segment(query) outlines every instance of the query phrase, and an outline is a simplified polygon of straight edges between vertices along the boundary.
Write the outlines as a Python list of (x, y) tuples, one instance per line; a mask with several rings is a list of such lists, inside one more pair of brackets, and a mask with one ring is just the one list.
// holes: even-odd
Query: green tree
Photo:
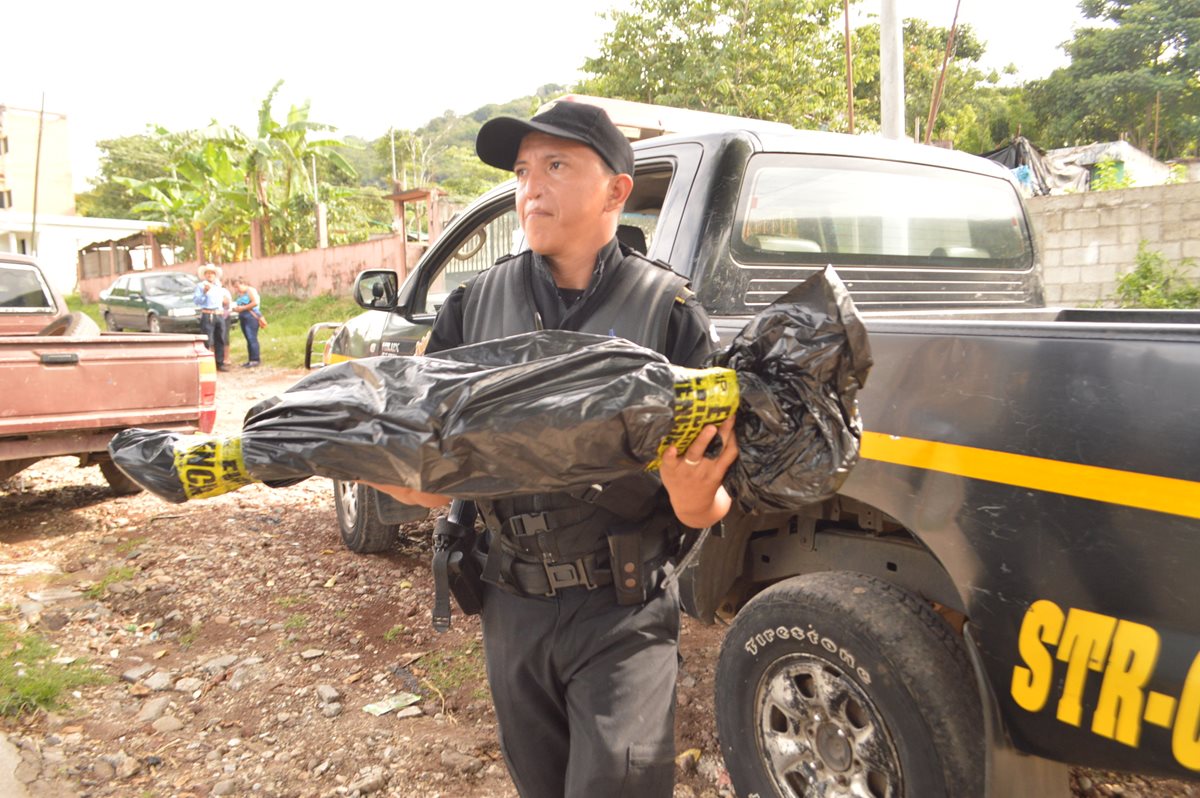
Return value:
[(1029, 86), (1030, 103), (1045, 132), (1045, 146), (1060, 146), (1124, 138), (1161, 158), (1197, 154), (1200, 142), (1200, 0), (1085, 0), (1079, 4), (1087, 18), (1102, 22), (1102, 26), (1079, 28), (1065, 47), (1071, 63)]
[(138, 215), (131, 209), (143, 200), (125, 184), (115, 180), (118, 176), (146, 180), (157, 178), (169, 173), (170, 155), (164, 148), (161, 137), (152, 133), (147, 133), (99, 141), (96, 145), (100, 152), (98, 175), (88, 181), (93, 188), (76, 196), (77, 211), (81, 216), (136, 219)]
[(613, 27), (602, 39), (599, 55), (585, 60), (583, 70), (591, 76), (577, 87), (583, 93), (787, 122), (800, 127), (843, 127), (845, 74), (841, 36), (833, 22), (840, 17), (841, 3), (836, 0), (714, 0), (635, 0), (630, 10), (607, 13)]
[(214, 125), (204, 132), (190, 131), (175, 134), (160, 127), (156, 131), (160, 145), (169, 155), (169, 173), (145, 180), (122, 176), (115, 180), (146, 199), (131, 209), (142, 218), (162, 222), (164, 227), (164, 239), (181, 247), (183, 257), (195, 257), (195, 242), (198, 235), (206, 258), (221, 262), (242, 259), (248, 251), (250, 223), (256, 212), (256, 206), (245, 190), (246, 174), (238, 148), (229, 145), (234, 134)]
[[(962, 24), (956, 30), (932, 140), (950, 140), (955, 148), (971, 152), (983, 152), (1015, 135), (1018, 128), (1030, 122), (1020, 88), (1000, 87), (1000, 73), (983, 71), (978, 65), (986, 50), (986, 44), (969, 24)], [(905, 126), (910, 136), (920, 132), (923, 141), (932, 97), (941, 71), (950, 30), (919, 19), (906, 19), (903, 24), (905, 84)], [(856, 129), (878, 131), (880, 115), (880, 28), (876, 22), (858, 27), (853, 34)]]
[[(252, 194), (263, 225), (266, 253), (270, 255), (277, 251), (296, 251), (300, 248), (298, 224), (305, 211), (304, 195), (309, 197), (309, 211), (315, 202), (316, 186), (305, 176), (309, 162), (314, 159), (326, 162), (349, 175), (354, 176), (353, 169), (337, 149), (345, 143), (331, 139), (309, 140), (309, 132), (333, 130), (332, 126), (311, 121), (309, 117), (310, 102), (290, 108), (285, 122), (281, 123), (273, 117), (272, 102), (283, 82), (278, 80), (260, 106), (257, 129), (253, 137), (248, 137), (235, 128), (228, 142), (233, 148), (240, 148), (248, 189)], [(273, 212), (278, 205), (280, 213)]]
[[(331, 184), (346, 186), (371, 186), (381, 189), (390, 189), (391, 182), (390, 161), (386, 159), (386, 152), (376, 150), (375, 141), (347, 135), (344, 139), (344, 144), (334, 148), (351, 167), (354, 171), (355, 178), (340, 170), (332, 173), (326, 178)], [(388, 136), (384, 136), (382, 140), (386, 140)]]
[[(309, 103), (291, 107), (284, 122), (275, 120), (271, 104), (282, 82), (276, 84), (261, 104), (255, 135), (214, 123), (204, 130), (175, 133), (159, 128), (154, 135), (155, 144), (166, 154), (167, 170), (147, 179), (122, 174), (113, 180), (145, 199), (130, 209), (144, 218), (163, 222), (174, 242), (181, 246), (185, 257), (194, 256), (197, 236), (207, 258), (221, 262), (244, 259), (250, 255), (251, 228), (260, 223), (267, 254), (299, 250), (314, 243), (317, 186), (309, 171), (315, 166), (352, 178), (355, 173), (340, 151), (349, 145), (331, 138), (309, 138), (310, 133), (333, 129), (309, 119)], [(360, 229), (358, 241), (367, 237), (369, 225)], [(339, 203), (346, 199), (338, 194)]]
[(512, 177), (511, 173), (491, 167), (479, 160), (473, 146), (458, 144), (448, 148), (442, 153), (435, 166), (434, 179), (436, 184), (447, 191), (452, 202), (466, 203)]

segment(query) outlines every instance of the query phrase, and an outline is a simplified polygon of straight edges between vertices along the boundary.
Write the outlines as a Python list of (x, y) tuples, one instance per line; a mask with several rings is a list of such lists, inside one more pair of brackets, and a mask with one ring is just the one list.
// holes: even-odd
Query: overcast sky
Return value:
[[(454, 0), (438, 2), (351, 0), (315, 4), (220, 0), (193, 2), (18, 0), (5, 6), (5, 65), (0, 81), (0, 104), (37, 109), (44, 91), (46, 110), (68, 114), (74, 179), (80, 191), (96, 170), (96, 140), (143, 132), (150, 122), (178, 130), (204, 126), (211, 118), (253, 130), (260, 102), (278, 78), (285, 81), (274, 107), (280, 119), (291, 104), (312, 100), (311, 119), (337, 126), (339, 134), (375, 138), (391, 127), (414, 128), (449, 109), (464, 114), (486, 103), (508, 101), (548, 83), (570, 84), (610, 24), (597, 15), (613, 6), (627, 8), (630, 0)], [(1041, 77), (1067, 62), (1059, 46), (1083, 20), (1074, 0), (962, 0), (960, 22), (970, 22), (988, 44), (987, 67), (1016, 63), (1022, 79)], [(900, 12), (949, 27), (956, 0), (898, 0)], [(861, 0), (858, 12), (878, 12), (879, 0)]]

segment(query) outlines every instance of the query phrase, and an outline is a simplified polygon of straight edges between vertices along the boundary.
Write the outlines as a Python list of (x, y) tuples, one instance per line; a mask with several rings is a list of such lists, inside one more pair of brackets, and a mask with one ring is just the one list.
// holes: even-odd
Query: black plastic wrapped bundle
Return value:
[(865, 383), (872, 362), (866, 330), (843, 283), (830, 267), (806, 280), (755, 316), (726, 349), (713, 355), (709, 362), (736, 371), (741, 402), (735, 427), (740, 455), (728, 473), (724, 485), (745, 512), (796, 509), (834, 495), (858, 460), (862, 428), (856, 401), (857, 392)]
[(857, 458), (860, 431), (854, 396), (871, 362), (865, 333), (846, 291), (831, 269), (810, 279), (755, 317), (728, 349), (712, 358), (718, 368), (699, 371), (672, 366), (660, 355), (624, 340), (564, 331), (537, 332), (445, 351), (429, 357), (368, 358), (327, 367), (250, 411), (238, 438), (190, 438), (160, 431), (128, 430), (115, 436), (108, 449), (119, 467), (146, 488), (173, 502), (216, 495), (255, 481), (287, 485), (312, 475), (397, 485), (464, 498), (485, 498), (560, 490), (606, 482), (650, 467), (669, 441), (686, 445), (702, 423), (718, 423), (736, 408), (739, 388), (745, 396), (735, 425), (741, 453), (725, 482), (744, 510), (796, 508), (833, 494)]

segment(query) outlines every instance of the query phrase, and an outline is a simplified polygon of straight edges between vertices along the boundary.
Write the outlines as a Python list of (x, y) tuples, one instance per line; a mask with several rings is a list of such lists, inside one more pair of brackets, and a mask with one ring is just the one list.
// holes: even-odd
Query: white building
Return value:
[(69, 157), (68, 122), (65, 114), (0, 104), (0, 251), (37, 256), (44, 273), (62, 293), (71, 293), (76, 289), (78, 253), (84, 246), (97, 242), (122, 239), (151, 228), (151, 222), (76, 216)]
[(1087, 145), (1046, 150), (1045, 157), (1057, 169), (1062, 170), (1080, 166), (1094, 176), (1097, 165), (1102, 162), (1113, 162), (1116, 166), (1115, 179), (1129, 178), (1133, 187), (1161, 185), (1167, 182), (1171, 175), (1171, 169), (1169, 165), (1157, 160), (1125, 141), (1095, 143)]
[(35, 239), (32, 213), (23, 211), (0, 211), (0, 252), (12, 252), (35, 255), (44, 273), (61, 293), (70, 294), (76, 290), (79, 251), (87, 245), (101, 241), (122, 239), (155, 226), (153, 222), (73, 216), (37, 214)]

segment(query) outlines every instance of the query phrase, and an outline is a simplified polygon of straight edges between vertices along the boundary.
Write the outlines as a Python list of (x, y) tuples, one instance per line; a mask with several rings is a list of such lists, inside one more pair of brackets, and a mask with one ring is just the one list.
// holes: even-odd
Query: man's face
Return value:
[(612, 207), (612, 184), (615, 176), (596, 152), (585, 144), (536, 132), (524, 136), (513, 169), (517, 179), (516, 207), (522, 228), (532, 250), (552, 259), (582, 245), (588, 246), (598, 239), (608, 240), (612, 232), (605, 224), (605, 215)]

